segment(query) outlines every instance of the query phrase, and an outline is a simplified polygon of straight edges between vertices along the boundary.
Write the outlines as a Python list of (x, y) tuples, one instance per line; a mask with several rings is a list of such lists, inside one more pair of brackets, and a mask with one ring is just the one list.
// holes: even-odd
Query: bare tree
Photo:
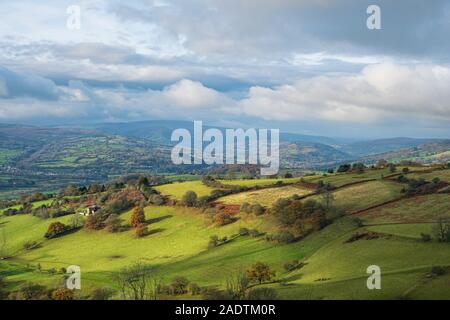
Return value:
[(129, 267), (125, 267), (115, 274), (113, 275), (113, 279), (119, 287), (123, 300), (146, 300), (150, 299), (154, 301), (157, 297), (158, 289), (160, 286), (160, 280), (155, 276), (153, 268), (139, 262)]
[(249, 286), (250, 282), (245, 272), (241, 270), (239, 270), (239, 271), (228, 278), (226, 284), (226, 290), (227, 292), (233, 300), (240, 300), (245, 298), (246, 292)]
[(450, 242), (450, 220), (442, 219), (444, 218), (439, 218), (437, 222), (433, 227), (433, 233), (436, 239), (440, 242)]
[(3, 227), (0, 227), (0, 259), (6, 256), (6, 244), (7, 242), (6, 235), (5, 231)]
[(333, 192), (334, 187), (330, 184), (326, 184), (319, 190), (325, 209), (328, 210), (332, 207), (335, 200), (335, 198)]

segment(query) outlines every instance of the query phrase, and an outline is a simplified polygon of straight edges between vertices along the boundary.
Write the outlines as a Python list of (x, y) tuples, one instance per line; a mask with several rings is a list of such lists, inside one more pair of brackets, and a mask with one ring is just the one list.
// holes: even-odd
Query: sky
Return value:
[[(395, 1), (335, 0), (110, 0), (51, 0), (43, 1), (21, 0), (2, 0), (0, 12), (0, 123), (23, 123), (49, 125), (165, 119), (172, 120), (200, 120), (223, 127), (264, 127), (305, 134), (360, 138), (376, 138), (401, 136), (450, 138), (450, 2), (445, 0), (399, 0)], [(377, 5), (380, 9), (381, 29), (368, 29), (366, 21), (372, 15), (366, 11), (369, 5)], [(79, 20), (72, 9), (74, 5), (79, 9)]]

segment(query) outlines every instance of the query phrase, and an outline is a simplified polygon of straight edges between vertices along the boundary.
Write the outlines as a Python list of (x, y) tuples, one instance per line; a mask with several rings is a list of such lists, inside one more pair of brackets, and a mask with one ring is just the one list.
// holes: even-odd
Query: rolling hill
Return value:
[[(372, 169), (364, 173), (366, 180), (358, 178), (358, 173), (333, 174), (323, 178), (341, 183), (334, 192), (336, 204), (344, 213), (322, 229), (316, 230), (293, 242), (282, 244), (266, 240), (263, 234), (276, 232), (280, 227), (271, 212), (260, 215), (242, 212), (236, 213), (234, 222), (221, 226), (210, 223), (207, 210), (176, 205), (146, 206), (145, 213), (149, 234), (137, 239), (129, 228), (115, 233), (82, 229), (53, 239), (44, 239), (43, 235), (50, 223), (57, 221), (68, 223), (70, 216), (44, 219), (28, 214), (0, 217), (0, 227), (7, 240), (1, 251), (10, 258), (0, 260), (0, 275), (8, 282), (8, 290), (18, 290), (26, 283), (32, 282), (51, 287), (58, 286), (63, 276), (58, 270), (73, 264), (80, 265), (82, 272), (82, 288), (77, 296), (86, 297), (95, 289), (108, 287), (116, 290), (113, 298), (120, 298), (118, 286), (113, 277), (116, 272), (138, 261), (150, 266), (161, 283), (170, 284), (173, 279), (182, 276), (203, 288), (214, 288), (225, 291), (229, 279), (256, 262), (266, 263), (277, 273), (272, 281), (253, 284), (251, 288), (271, 288), (282, 299), (450, 299), (448, 288), (449, 273), (435, 274), (433, 270), (447, 270), (450, 266), (450, 252), (448, 243), (436, 241), (432, 228), (440, 217), (449, 217), (450, 195), (446, 193), (435, 192), (430, 194), (408, 197), (400, 191), (406, 185), (384, 176), (382, 169)], [(259, 199), (248, 190), (222, 199), (238, 196), (240, 200), (260, 202), (269, 198), (291, 197), (292, 193), (284, 192), (286, 185), (262, 190)], [(199, 180), (186, 185), (174, 183), (160, 186), (158, 190), (164, 194), (177, 196), (188, 189), (204, 190)], [(382, 290), (367, 290), (367, 267), (374, 264), (380, 266), (382, 273)], [(159, 292), (158, 297), (163, 299), (204, 298), (203, 293), (174, 295)], [(220, 238), (227, 237), (226, 242), (215, 247), (207, 246), (213, 234)], [(131, 210), (126, 210), (119, 215), (124, 225), (128, 226)], [(243, 228), (256, 229), (263, 235), (253, 236), (242, 232)], [(36, 240), (40, 245), (30, 250), (24, 249), (24, 243)], [(435, 168), (432, 176), (446, 176), (449, 170)], [(302, 266), (286, 270), (285, 264), (300, 261)], [(312, 194), (301, 202), (313, 199), (320, 200), (317, 195)], [(422, 233), (431, 235), (431, 239), (424, 242)], [(238, 186), (244, 179), (228, 182)], [(413, 167), (407, 177), (417, 175)], [(292, 184), (289, 188), (294, 187), (298, 180), (287, 181)], [(318, 182), (311, 177), (309, 183)]]

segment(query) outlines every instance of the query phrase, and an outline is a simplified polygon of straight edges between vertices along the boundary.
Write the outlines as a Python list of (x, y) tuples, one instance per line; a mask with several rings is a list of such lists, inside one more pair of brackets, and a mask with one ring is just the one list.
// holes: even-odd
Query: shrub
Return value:
[(173, 279), (171, 284), (170, 285), (175, 295), (176, 294), (183, 294), (187, 293), (187, 292), (189, 281), (188, 279), (184, 277), (178, 276)]
[(432, 266), (431, 270), (431, 274), (435, 276), (439, 276), (443, 275), (447, 273), (447, 269), (445, 267), (439, 266)]
[(254, 238), (261, 236), (261, 233), (256, 229), (250, 229), (249, 231), (249, 235)]
[(291, 199), (297, 201), (297, 200), (301, 200), (301, 197), (297, 194), (295, 194), (291, 196)]
[(276, 300), (278, 296), (274, 288), (253, 288), (248, 291), (247, 295), (247, 299), (250, 300)]
[(192, 295), (196, 295), (200, 294), (201, 290), (201, 289), (196, 283), (192, 283), (192, 282), (188, 284), (187, 289), (188, 293)]
[(201, 196), (203, 197), (199, 197), (197, 201), (197, 205), (198, 207), (202, 207), (207, 206), (208, 202), (209, 204), (210, 198), (209, 196)]
[(291, 173), (287, 172), (286, 174), (285, 172), (284, 178), (292, 178), (293, 176)]
[(351, 219), (352, 223), (356, 225), (358, 227), (362, 227), (364, 225), (362, 219), (358, 217), (352, 217)]
[(139, 206), (134, 208), (132, 214), (130, 218), (130, 225), (134, 228), (136, 228), (142, 224), (146, 223), (145, 222), (145, 215), (143, 207)]
[(79, 228), (84, 226), (85, 222), (84, 218), (80, 215), (77, 214), (75, 215), (69, 219), (69, 227), (73, 229)]
[(108, 216), (108, 217), (105, 221), (106, 230), (111, 233), (114, 233), (120, 231), (122, 226), (122, 221), (117, 214), (112, 214)]
[(124, 190), (116, 196), (117, 198), (111, 201), (106, 208), (102, 209), (105, 213), (114, 214), (118, 214), (131, 208), (136, 204), (143, 200), (143, 194), (137, 191), (132, 192), (128, 190)]
[(226, 195), (231, 193), (231, 190), (215, 189), (211, 192), (210, 197), (211, 199), (215, 199)]
[(246, 228), (240, 228), (239, 230), (239, 234), (240, 236), (244, 236), (249, 235), (249, 230)]
[(208, 245), (208, 248), (214, 248), (214, 247), (218, 246), (219, 242), (219, 239), (217, 235), (211, 235), (210, 238)]
[(86, 222), (84, 226), (86, 229), (95, 230), (100, 230), (104, 228), (105, 227), (104, 220), (105, 218), (101, 213), (97, 212), (87, 218)]
[(60, 288), (53, 291), (51, 296), (53, 300), (72, 300), (74, 299), (74, 295), (73, 290), (72, 290), (65, 288)]
[(436, 239), (440, 242), (450, 242), (450, 221), (444, 220), (441, 217), (433, 227), (433, 234)]
[(217, 235), (212, 235), (210, 238), (208, 245), (208, 248), (213, 248), (225, 243), (229, 240), (228, 239), (225, 235), (224, 237), (220, 239)]
[(366, 168), (364, 164), (362, 163), (354, 163), (352, 167), (352, 171), (358, 173), (364, 173), (365, 168)]
[(250, 213), (251, 209), (251, 205), (247, 202), (245, 202), (241, 204), (240, 211), (246, 213)]
[(231, 298), (226, 292), (222, 291), (216, 287), (207, 287), (202, 290), (202, 292), (204, 299), (209, 300), (231, 300), (232, 296)]
[(255, 204), (251, 206), (251, 209), (252, 213), (256, 215), (256, 216), (260, 216), (260, 215), (264, 214), (264, 208), (259, 204)]
[(293, 261), (286, 262), (284, 265), (284, 269), (288, 272), (298, 269), (302, 268), (304, 265), (303, 263), (298, 260), (291, 260)]
[(143, 224), (139, 224), (135, 229), (135, 236), (138, 238), (143, 237), (149, 234), (147, 225)]
[(404, 167), (402, 170), (402, 172), (406, 174), (410, 172), (408, 171), (410, 171), (408, 167)]
[(49, 225), (46, 235), (45, 233), (45, 237), (49, 239), (61, 234), (67, 230), (67, 226), (60, 222), (54, 222)]
[(421, 240), (424, 242), (428, 242), (431, 241), (432, 237), (431, 239), (431, 235), (423, 233), (421, 233), (420, 236), (421, 236)]
[(344, 165), (340, 165), (337, 170), (338, 173), (348, 172), (351, 168), (351, 165), (349, 164), (342, 164)]
[(197, 202), (197, 194), (193, 191), (190, 190), (186, 192), (182, 198), (182, 204), (186, 206), (191, 207), (195, 206)]
[(165, 198), (158, 194), (153, 194), (149, 196), (148, 201), (150, 203), (154, 205), (159, 206), (163, 205), (165, 202)]
[(287, 244), (291, 243), (295, 241), (295, 238), (293, 234), (288, 231), (280, 231), (276, 233), (271, 235), (267, 235), (266, 238), (267, 241), (273, 241), (282, 244)]
[(275, 271), (271, 270), (269, 266), (268, 265), (261, 262), (257, 262), (247, 269), (246, 273), (247, 277), (250, 281), (258, 282), (260, 284), (265, 281), (270, 281), (275, 275)]
[(232, 223), (234, 220), (232, 216), (228, 213), (224, 212), (220, 212), (222, 213), (217, 214), (215, 218), (216, 224), (219, 226), (223, 226)]
[(24, 242), (23, 248), (26, 250), (31, 250), (37, 248), (39, 245), (40, 244), (35, 241), (29, 241), (25, 243)]
[(98, 288), (93, 290), (90, 295), (90, 299), (93, 300), (109, 300), (114, 294), (114, 289), (104, 287), (106, 288)]
[(20, 289), (9, 294), (8, 299), (11, 300), (47, 300), (51, 298), (51, 290), (50, 292), (43, 286), (30, 283), (26, 283), (25, 285), (20, 288)]

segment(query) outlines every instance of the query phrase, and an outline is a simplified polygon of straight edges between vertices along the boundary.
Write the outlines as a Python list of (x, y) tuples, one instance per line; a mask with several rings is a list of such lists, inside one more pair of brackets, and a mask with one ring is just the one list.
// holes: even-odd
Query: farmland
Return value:
[[(311, 233), (299, 241), (283, 244), (267, 241), (263, 235), (276, 232), (280, 226), (276, 219), (268, 213), (259, 216), (242, 212), (235, 214), (233, 222), (222, 226), (217, 225), (209, 218), (208, 211), (201, 208), (189, 208), (179, 205), (146, 205), (145, 210), (145, 222), (148, 228), (148, 235), (138, 239), (129, 225), (132, 210), (123, 211), (119, 216), (126, 229), (116, 233), (83, 229), (52, 239), (42, 238), (49, 224), (56, 221), (67, 223), (72, 215), (51, 219), (42, 219), (29, 214), (0, 217), (0, 226), (6, 242), (2, 251), (9, 259), (0, 261), (0, 275), (6, 279), (9, 290), (17, 290), (26, 282), (39, 283), (52, 288), (61, 282), (62, 274), (50, 271), (73, 265), (80, 265), (82, 272), (83, 286), (78, 295), (88, 295), (93, 290), (100, 287), (118, 288), (112, 277), (114, 273), (137, 262), (152, 266), (156, 276), (165, 284), (180, 275), (203, 287), (215, 286), (224, 289), (229, 278), (254, 263), (262, 261), (270, 266), (276, 273), (275, 281), (258, 286), (274, 289), (280, 299), (393, 299), (406, 297), (410, 299), (450, 298), (446, 285), (447, 275), (432, 278), (428, 276), (433, 266), (450, 266), (450, 251), (447, 244), (432, 239), (426, 242), (422, 241), (422, 234), (433, 234), (433, 228), (438, 218), (448, 217), (450, 202), (449, 194), (439, 193), (407, 197), (401, 191), (406, 185), (386, 179), (384, 170), (370, 170), (361, 178), (357, 172), (302, 179), (303, 183), (296, 179), (283, 180), (294, 184), (243, 191), (216, 199), (217, 203), (227, 204), (258, 203), (269, 208), (276, 199), (290, 197), (295, 194), (321, 202), (323, 197), (314, 194), (315, 189), (304, 185), (325, 178), (339, 185), (333, 192), (334, 205), (347, 213), (320, 230)], [(192, 190), (199, 196), (209, 195), (214, 188), (205, 186), (200, 179), (188, 179), (193, 181), (175, 182), (157, 186), (155, 190), (175, 200), (181, 199), (187, 190)], [(383, 273), (383, 290), (368, 290), (366, 286), (367, 267), (373, 264), (379, 265)], [(272, 185), (277, 179), (227, 180), (224, 184), (251, 187)], [(224, 244), (211, 248), (207, 243), (213, 235), (228, 239)], [(296, 259), (303, 262), (302, 268), (287, 271), (283, 265)], [(240, 233), (243, 228), (257, 230), (261, 235), (256, 237)], [(24, 244), (31, 241), (39, 242), (39, 246), (31, 250), (24, 249)], [(366, 233), (374, 235), (370, 240), (363, 238), (349, 241), (357, 235)], [(33, 207), (51, 205), (52, 199), (33, 203)], [(161, 298), (176, 299), (189, 296), (166, 296), (162, 293)], [(73, 196), (66, 198), (77, 202), (79, 197)], [(257, 181), (262, 184), (245, 184), (249, 181)], [(117, 294), (112, 298), (121, 298)]]
[(163, 194), (173, 198), (177, 200), (181, 200), (186, 191), (190, 190), (195, 192), (199, 197), (206, 196), (210, 195), (211, 191), (214, 190), (213, 188), (206, 186), (200, 181), (187, 181), (185, 182), (176, 182), (169, 184), (164, 185), (155, 187), (156, 190)]
[[(390, 201), (400, 197), (402, 186), (394, 183), (383, 181), (370, 181), (363, 183), (349, 186), (338, 190), (333, 193), (335, 201), (337, 207), (350, 213), (354, 212)], [(317, 195), (315, 198), (320, 199)]]
[(239, 193), (223, 197), (219, 199), (220, 202), (226, 204), (241, 204), (245, 202), (252, 204), (258, 203), (264, 206), (270, 207), (277, 199), (282, 198), (288, 198), (294, 195), (298, 195), (301, 196), (309, 194), (313, 191), (302, 187), (294, 186), (285, 186), (283, 187), (268, 188), (259, 190), (255, 190)]
[(298, 182), (301, 178), (288, 178), (272, 179), (268, 179), (263, 178), (259, 179), (252, 179), (230, 180), (218, 180), (222, 183), (226, 185), (236, 185), (244, 187), (266, 186), (276, 184), (274, 183), (281, 182), (287, 184)]

